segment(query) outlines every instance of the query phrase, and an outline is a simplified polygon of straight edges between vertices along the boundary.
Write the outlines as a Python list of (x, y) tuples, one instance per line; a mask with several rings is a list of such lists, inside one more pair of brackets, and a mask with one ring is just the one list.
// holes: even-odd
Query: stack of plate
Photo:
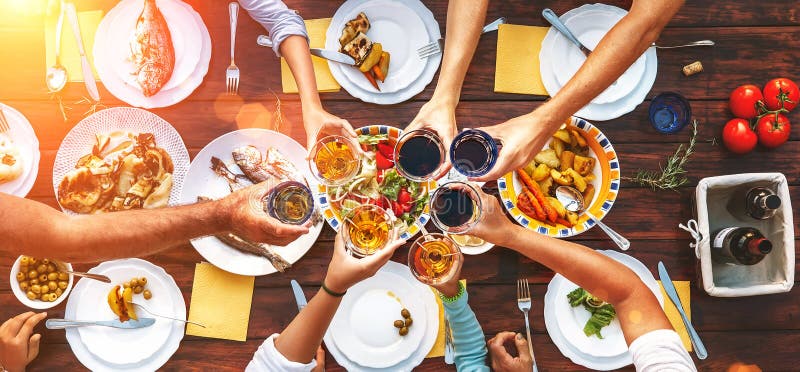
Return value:
[[(567, 294), (579, 287), (557, 273), (549, 284), (545, 299), (544, 315), (546, 328), (553, 342), (564, 355), (575, 363), (594, 370), (608, 370), (619, 369), (632, 363), (632, 358), (630, 354), (618, 319), (614, 319), (611, 324), (600, 331), (604, 339), (593, 336), (586, 336), (582, 330), (590, 315), (582, 306), (572, 308), (567, 299)], [(627, 266), (636, 273), (655, 295), (663, 308), (663, 299), (657, 282), (646, 266), (633, 257), (614, 251), (598, 251)]]
[[(349, 371), (377, 371), (381, 370), (402, 371), (410, 371), (421, 363), (432, 347), (436, 339), (439, 328), (439, 309), (434, 294), (428, 286), (416, 280), (407, 266), (390, 261), (372, 277), (357, 284), (348, 290), (324, 338), (326, 346), (336, 362)], [(402, 319), (400, 312), (402, 308), (408, 309), (413, 320), (407, 335), (401, 336), (393, 325), (393, 321)]]
[[(644, 100), (655, 80), (657, 72), (657, 60), (655, 48), (650, 48), (636, 60), (621, 77), (574, 115), (587, 119), (601, 121), (617, 118), (631, 111)], [(540, 53), (540, 71), (543, 83), (549, 94), (553, 97), (568, 82), (581, 66), (586, 58), (575, 45), (554, 28), (551, 27), (543, 41)], [(560, 19), (587, 48), (593, 50), (605, 35), (628, 12), (620, 8), (603, 4), (588, 4), (564, 13)]]
[[(70, 328), (66, 330), (66, 338), (73, 352), (82, 364), (93, 371), (157, 370), (175, 353), (184, 335), (184, 323), (161, 318), (156, 318), (155, 323), (148, 327), (136, 329), (121, 329), (97, 326)], [(116, 317), (107, 304), (106, 298), (113, 286), (128, 281), (134, 277), (148, 277), (147, 287), (153, 294), (152, 300), (145, 300), (139, 295), (134, 295), (134, 301), (145, 303), (149, 310), (158, 314), (186, 320), (186, 308), (183, 296), (174, 279), (161, 268), (143, 260), (137, 259), (126, 259), (102, 263), (88, 272), (105, 275), (111, 279), (111, 284), (89, 279), (81, 279), (72, 291), (66, 305), (65, 318), (73, 320), (112, 320)], [(137, 307), (138, 317), (153, 317), (143, 311)]]
[(119, 99), (133, 106), (148, 108), (166, 107), (182, 101), (200, 85), (207, 72), (211, 54), (211, 41), (209, 33), (201, 17), (190, 5), (178, 0), (157, 0), (157, 5), (168, 25), (175, 53), (175, 63), (171, 78), (155, 96), (145, 97), (140, 86), (135, 80), (135, 68), (132, 62), (130, 43), (137, 20), (142, 11), (143, 2), (139, 0), (123, 0), (106, 14), (97, 29), (93, 51), (95, 68), (106, 89)]
[(25, 116), (15, 109), (7, 105), (0, 103), (0, 108), (5, 116), (11, 129), (4, 135), (9, 137), (20, 151), (20, 160), (24, 169), (22, 175), (16, 179), (12, 181), (4, 183), (0, 183), (0, 192), (6, 193), (20, 197), (25, 197), (30, 191), (34, 184), (38, 174), (38, 167), (40, 159), (39, 143), (36, 135), (30, 123)]
[(377, 91), (356, 67), (328, 61), (332, 75), (341, 86), (354, 97), (366, 102), (381, 104), (393, 104), (406, 101), (422, 91), (432, 80), (442, 58), (441, 52), (421, 60), (417, 53), (417, 49), (441, 38), (439, 26), (431, 11), (418, 0), (349, 0), (339, 7), (333, 17), (326, 34), (326, 49), (339, 51), (340, 47), (338, 40), (346, 23), (364, 11), (372, 25), (366, 35), (373, 41), (381, 43), (384, 51), (390, 52), (390, 65), (386, 81), (379, 84), (381, 90)]

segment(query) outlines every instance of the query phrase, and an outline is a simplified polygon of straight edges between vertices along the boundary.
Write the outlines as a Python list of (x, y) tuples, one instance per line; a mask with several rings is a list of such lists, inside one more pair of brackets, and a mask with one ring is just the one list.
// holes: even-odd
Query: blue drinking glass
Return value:
[(655, 97), (651, 102), (649, 109), (649, 117), (651, 124), (658, 132), (668, 134), (673, 134), (678, 132), (686, 126), (691, 118), (691, 107), (689, 103), (682, 95), (672, 92), (664, 92)]
[(499, 145), (489, 134), (483, 131), (475, 129), (466, 129), (458, 134), (454, 139), (449, 149), (451, 164), (458, 172), (468, 177), (477, 177), (485, 175), (492, 169), (496, 162), (498, 157)]

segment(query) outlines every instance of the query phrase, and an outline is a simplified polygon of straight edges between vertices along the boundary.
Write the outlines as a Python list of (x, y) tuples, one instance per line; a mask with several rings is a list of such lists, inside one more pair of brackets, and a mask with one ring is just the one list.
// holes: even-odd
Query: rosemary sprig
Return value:
[(692, 122), (692, 133), (688, 145), (684, 148), (683, 144), (679, 145), (674, 154), (667, 158), (667, 162), (665, 166), (660, 166), (660, 171), (642, 170), (637, 171), (634, 177), (623, 177), (621, 178), (642, 185), (651, 187), (653, 190), (660, 189), (677, 191), (677, 188), (687, 183), (688, 179), (684, 176), (687, 172), (684, 168), (693, 152), (697, 136), (697, 120)]

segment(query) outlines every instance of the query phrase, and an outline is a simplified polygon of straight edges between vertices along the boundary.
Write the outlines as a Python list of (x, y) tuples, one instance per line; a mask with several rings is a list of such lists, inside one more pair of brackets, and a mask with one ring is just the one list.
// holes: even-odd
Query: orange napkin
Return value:
[(540, 71), (539, 53), (541, 49), (541, 44), (550, 27), (541, 27), (505, 24), (501, 24), (498, 31), (496, 64), (494, 92), (540, 95), (548, 95), (542, 82)]
[(254, 277), (237, 275), (222, 270), (209, 263), (203, 262), (196, 265), (191, 297), (190, 309), (188, 319), (207, 326), (204, 328), (188, 323), (186, 330), (187, 335), (242, 341), (246, 341), (248, 327), (254, 287)]
[[(327, 61), (321, 57), (311, 56), (316, 79), (317, 88), (319, 92), (336, 92), (340, 90), (340, 85), (336, 82), (331, 73)], [(306, 29), (310, 40), (309, 45), (310, 48), (325, 48), (326, 33), (332, 18), (324, 18), (318, 19), (305, 20)], [(298, 93), (298, 88), (287, 63), (284, 58), (281, 58), (281, 80), (284, 93)]]
[[(61, 38), (60, 61), (68, 72), (68, 81), (73, 82), (83, 82), (83, 73), (81, 60), (76, 41), (70, 24), (65, 14), (63, 21)], [(96, 71), (93, 65), (93, 52), (95, 33), (103, 17), (103, 12), (100, 10), (86, 11), (77, 13), (85, 52), (89, 61), (92, 65), (95, 79), (99, 79)], [(55, 41), (56, 17), (46, 17), (44, 32), (45, 32), (46, 66), (53, 66), (55, 63)]]
[[(689, 336), (688, 331), (685, 326), (679, 313), (677, 308), (668, 297), (660, 281), (658, 281), (664, 301), (664, 310), (668, 319), (680, 337), (686, 350), (690, 352), (692, 351), (692, 345)], [(690, 281), (673, 281), (684, 311), (689, 319), (691, 321), (690, 290)]]

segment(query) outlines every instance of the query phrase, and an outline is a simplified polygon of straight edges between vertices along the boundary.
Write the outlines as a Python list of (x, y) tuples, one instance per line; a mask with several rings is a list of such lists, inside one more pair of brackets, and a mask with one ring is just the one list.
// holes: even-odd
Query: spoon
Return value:
[(658, 45), (654, 43), (650, 46), (659, 49), (669, 49), (686, 47), (703, 46), (714, 46), (716, 42), (709, 40), (698, 40), (700, 41), (696, 41), (689, 43), (681, 45), (665, 46)]
[(60, 271), (64, 272), (75, 276), (84, 277), (91, 279), (96, 280), (107, 283), (111, 283), (111, 282), (110, 278), (104, 275), (87, 273), (81, 272), (76, 272), (64, 269)]
[(568, 186), (560, 186), (555, 190), (556, 199), (563, 204), (566, 210), (579, 213), (582, 212), (586, 214), (595, 221), (596, 224), (623, 250), (628, 250), (630, 246), (630, 242), (624, 237), (616, 232), (600, 221), (600, 219), (591, 214), (586, 208), (584, 199), (581, 193), (575, 188)]
[(63, 0), (59, 4), (59, 14), (56, 27), (55, 53), (55, 64), (47, 69), (46, 76), (46, 83), (50, 92), (57, 92), (63, 89), (67, 81), (67, 71), (60, 63), (60, 55), (61, 39), (64, 11)]
[(592, 51), (582, 44), (577, 38), (550, 8), (545, 8), (542, 12), (543, 17), (555, 28), (561, 33), (570, 41), (580, 48), (580, 50), (587, 58)]

